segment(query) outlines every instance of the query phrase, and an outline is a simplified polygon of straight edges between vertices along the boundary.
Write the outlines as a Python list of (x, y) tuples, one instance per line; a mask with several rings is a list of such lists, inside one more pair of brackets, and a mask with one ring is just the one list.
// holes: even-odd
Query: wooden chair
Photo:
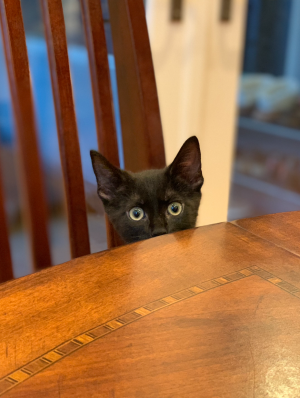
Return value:
[[(132, 171), (138, 171), (148, 168), (160, 168), (165, 166), (165, 157), (160, 116), (154, 72), (144, 10), (143, 0), (109, 0), (110, 19), (115, 58), (121, 121), (125, 168)], [(20, 0), (0, 0), (0, 16), (2, 33), (18, 142), (22, 186), (25, 199), (26, 216), (35, 271), (51, 265), (50, 245), (47, 233), (47, 205), (44, 190), (40, 156), (38, 150), (35, 117), (26, 44)], [(61, 0), (41, 0), (42, 10), (51, 76), (62, 167), (66, 197), (71, 254), (72, 258), (90, 254), (90, 249), (80, 152), (70, 74), (65, 27)], [(108, 58), (100, 0), (80, 0), (90, 69), (99, 151), (115, 165), (119, 166), (118, 152), (109, 73)], [(13, 277), (12, 267), (0, 180), (0, 283)], [(120, 240), (107, 220), (107, 239), (109, 248), (120, 245)]]

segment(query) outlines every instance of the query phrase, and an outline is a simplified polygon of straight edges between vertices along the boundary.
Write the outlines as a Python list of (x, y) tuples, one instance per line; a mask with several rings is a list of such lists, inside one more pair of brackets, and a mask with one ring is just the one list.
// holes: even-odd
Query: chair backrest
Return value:
[[(139, 171), (149, 168), (160, 168), (165, 166), (165, 158), (161, 123), (153, 65), (145, 15), (143, 0), (108, 0), (117, 78), (125, 168), (132, 171)], [(25, 210), (35, 271), (51, 265), (50, 245), (47, 230), (47, 205), (44, 189), (40, 155), (38, 148), (35, 115), (26, 42), (20, 0), (0, 0), (0, 18), (3, 41), (16, 128), (23, 194), (25, 198)], [(72, 259), (90, 253), (90, 249), (83, 178), (69, 64), (65, 25), (61, 0), (40, 0), (42, 11), (48, 54), (60, 152), (66, 198), (71, 253)], [(88, 54), (99, 151), (115, 165), (119, 166), (118, 148), (114, 116), (105, 33), (100, 0), (80, 0), (82, 17)], [(0, 282), (12, 278), (12, 268), (0, 180)], [(110, 223), (106, 219), (108, 248), (122, 244)]]

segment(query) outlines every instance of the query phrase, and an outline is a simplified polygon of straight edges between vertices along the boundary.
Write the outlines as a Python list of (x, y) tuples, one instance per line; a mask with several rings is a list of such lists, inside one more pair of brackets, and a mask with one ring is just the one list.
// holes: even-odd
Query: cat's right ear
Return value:
[(185, 182), (195, 190), (199, 191), (202, 186), (204, 181), (202, 173), (201, 160), (201, 155), (199, 143), (197, 137), (193, 136), (186, 140), (172, 163), (168, 168), (168, 170), (172, 178), (181, 180)]
[(93, 169), (97, 180), (98, 192), (98, 196), (105, 201), (110, 201), (114, 198), (116, 193), (122, 186), (124, 181), (123, 176), (123, 172), (119, 169), (111, 164), (105, 157), (95, 150), (91, 150), (90, 153)]

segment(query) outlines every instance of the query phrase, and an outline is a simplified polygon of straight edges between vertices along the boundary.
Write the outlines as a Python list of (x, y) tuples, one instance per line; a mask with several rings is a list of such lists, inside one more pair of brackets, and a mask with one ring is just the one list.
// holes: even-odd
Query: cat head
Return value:
[(105, 210), (116, 230), (124, 241), (128, 243), (137, 241), (168, 233), (174, 232), (194, 227), (196, 223), (201, 196), (201, 188), (204, 181), (201, 166), (201, 156), (199, 144), (197, 137), (191, 137), (183, 145), (171, 165), (163, 169), (155, 170), (149, 170), (137, 173), (128, 172), (115, 167), (102, 155), (96, 151), (91, 151), (92, 164), (97, 180), (98, 194), (104, 205)]

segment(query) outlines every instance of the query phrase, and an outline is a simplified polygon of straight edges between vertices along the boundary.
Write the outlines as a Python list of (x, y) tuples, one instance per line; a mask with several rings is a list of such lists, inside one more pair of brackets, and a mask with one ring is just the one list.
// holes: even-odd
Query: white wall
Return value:
[(235, 138), (236, 99), (244, 32), (246, 0), (233, 0), (232, 17), (230, 23), (220, 23), (219, 18), (221, 0), (184, 0), (183, 21), (175, 23), (170, 21), (170, 0), (147, 0), (147, 18), (156, 75), (164, 134), (167, 162), (171, 162), (185, 140), (195, 134), (199, 139), (201, 148), (204, 179), (203, 196), (199, 216), (198, 225), (204, 225), (228, 220), (227, 216), (232, 160)]

